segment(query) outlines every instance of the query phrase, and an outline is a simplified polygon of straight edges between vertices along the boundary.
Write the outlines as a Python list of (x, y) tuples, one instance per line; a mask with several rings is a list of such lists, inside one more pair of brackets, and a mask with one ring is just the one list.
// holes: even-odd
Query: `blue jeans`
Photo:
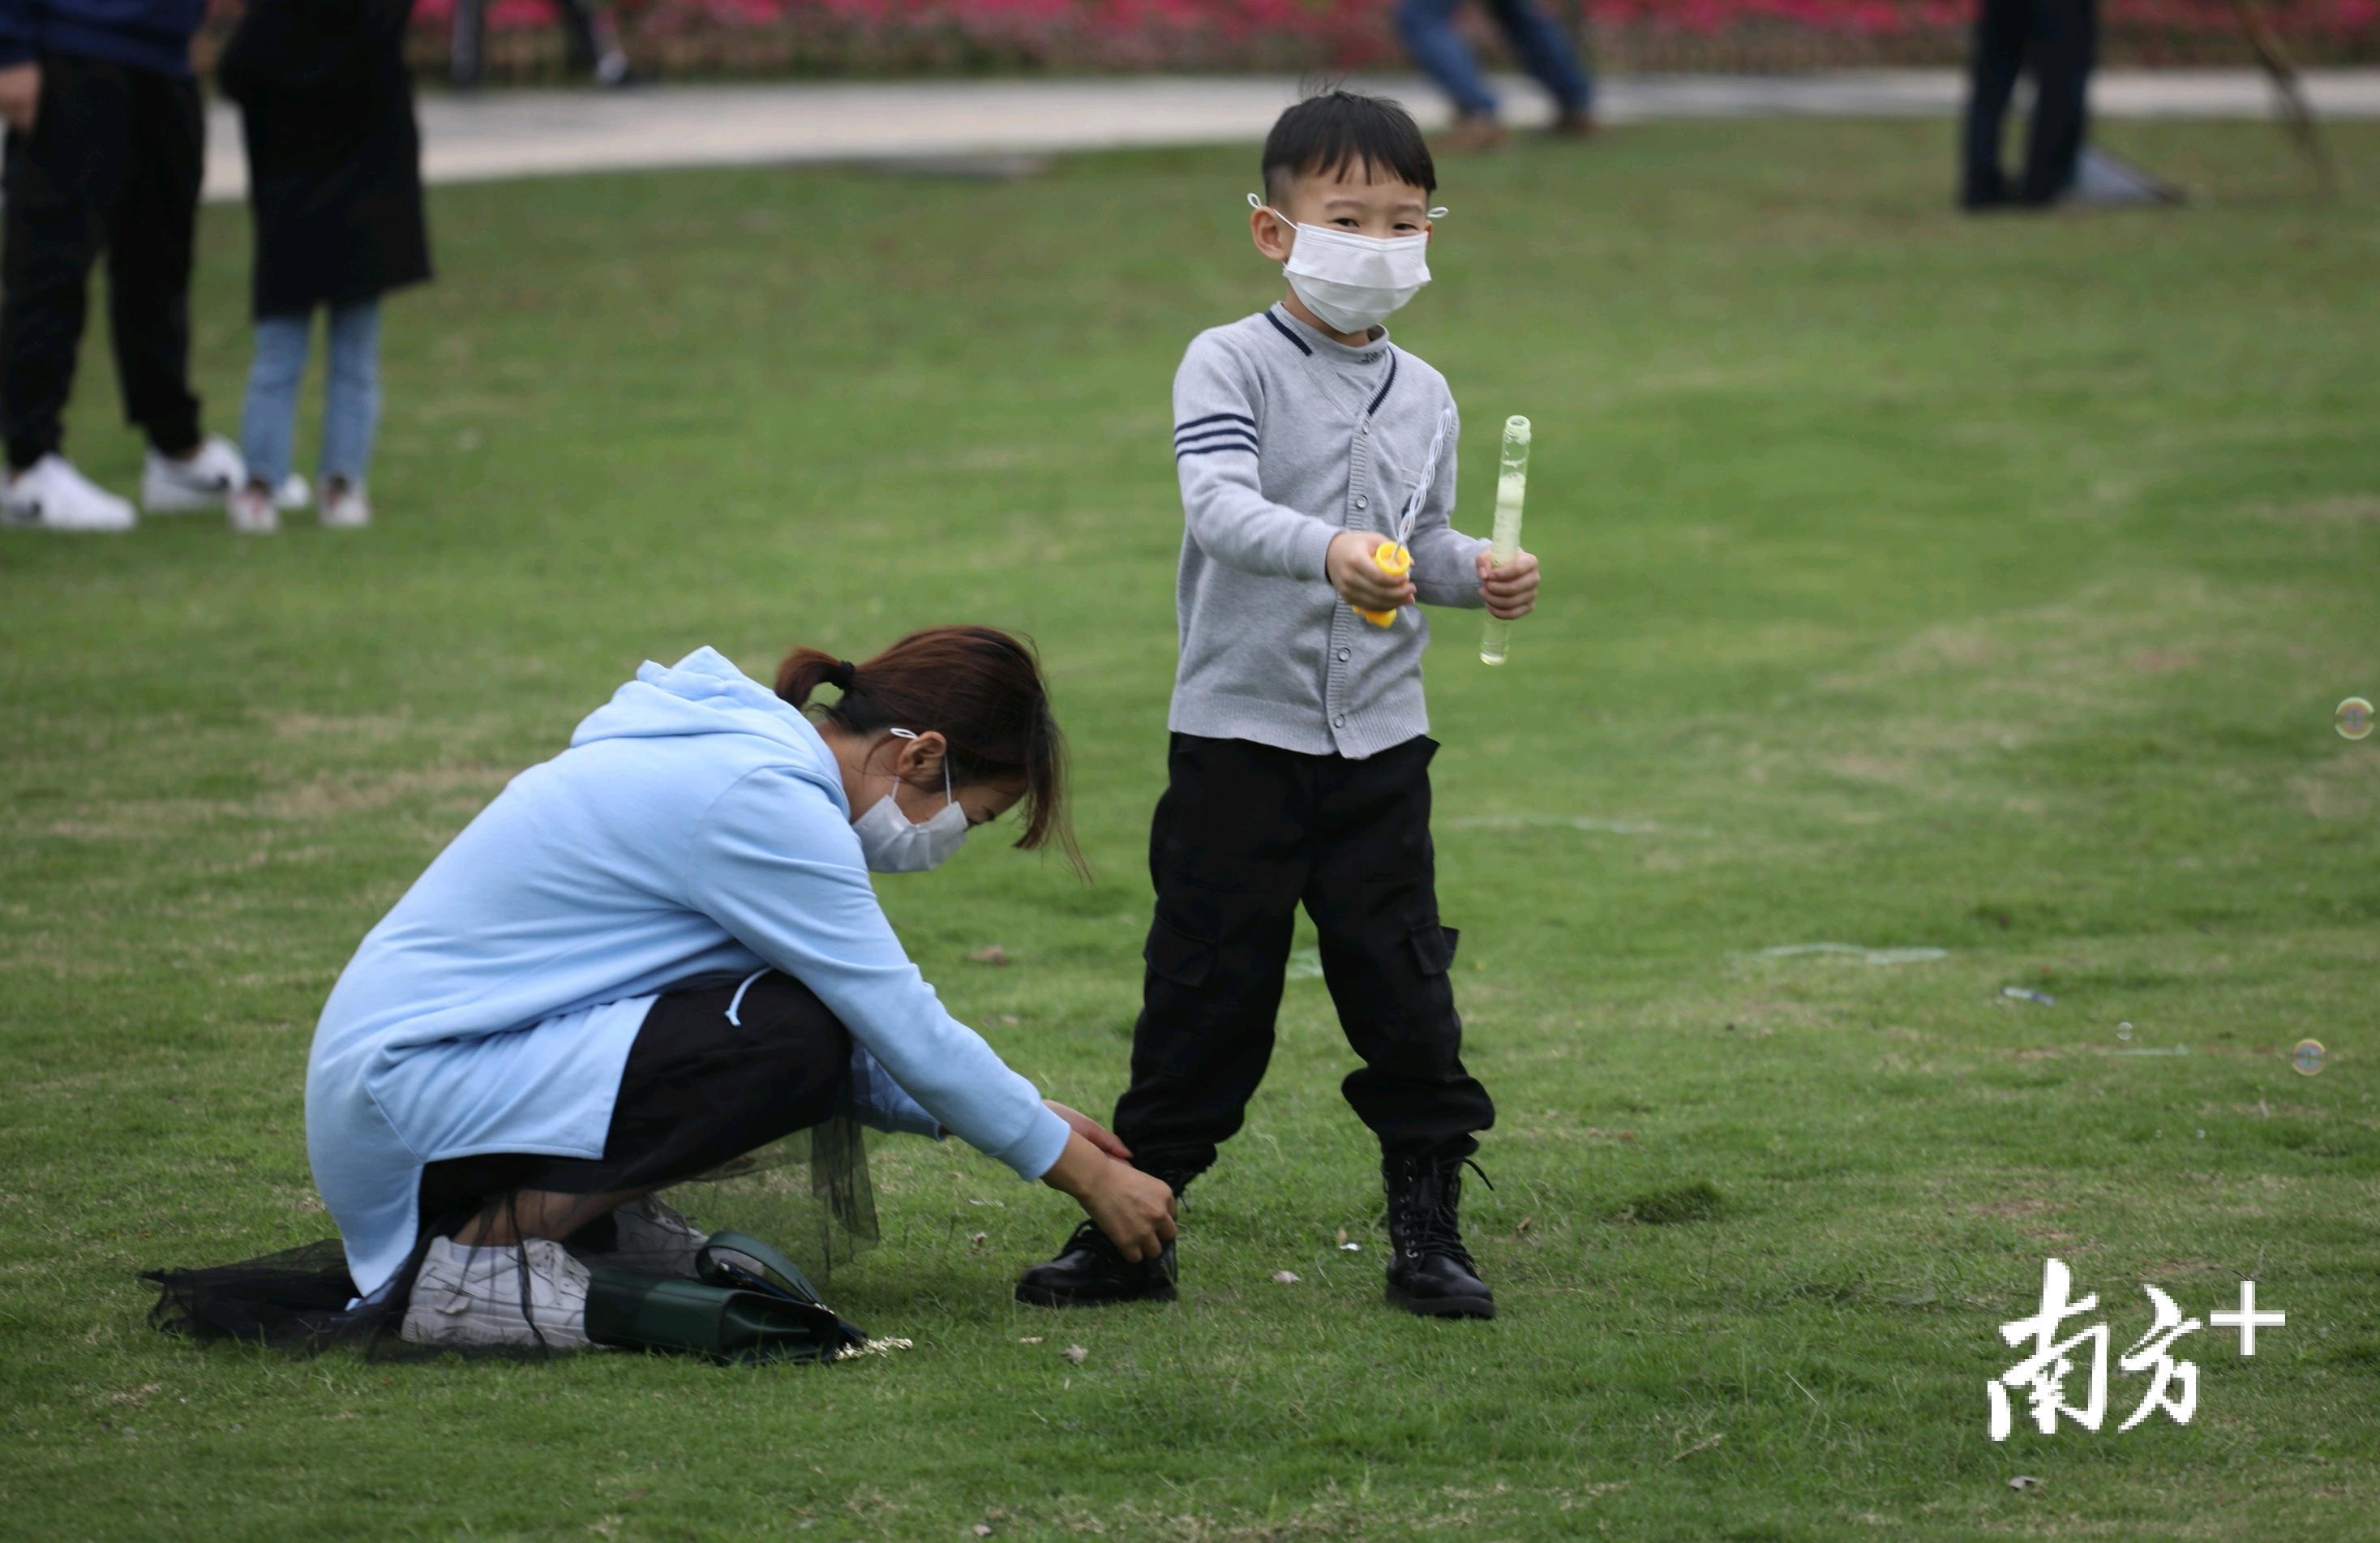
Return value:
[[(336, 480), (359, 488), (365, 481), (379, 410), (378, 354), (379, 303), (376, 298), (328, 309), (326, 383), (321, 467), (322, 484)], [(251, 480), (275, 489), (290, 473), (297, 402), (309, 354), (311, 311), (262, 317), (255, 324), (256, 349), (246, 394), (242, 422), (242, 448)]]
[[(1470, 51), (1451, 23), (1458, 0), (1400, 0), (1397, 16), (1399, 30), (1414, 60), (1446, 91), (1464, 115), (1494, 115), (1498, 105)], [(1488, 0), (1490, 10), (1524, 68), (1547, 88), (1563, 112), (1584, 114), (1591, 105), (1592, 83), (1557, 25), (1530, 0)]]

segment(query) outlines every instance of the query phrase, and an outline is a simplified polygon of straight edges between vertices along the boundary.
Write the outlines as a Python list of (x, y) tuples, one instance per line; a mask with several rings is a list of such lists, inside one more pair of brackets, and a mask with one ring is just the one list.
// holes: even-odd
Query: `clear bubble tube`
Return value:
[[(1530, 419), (1515, 414), (1505, 424), (1491, 535), (1490, 560), (1493, 566), (1500, 568), (1513, 561), (1519, 552), (1523, 513), (1532, 435)], [(1483, 627), (1479, 657), (1484, 664), (1500, 665), (1506, 661), (1512, 623), (1490, 616)]]

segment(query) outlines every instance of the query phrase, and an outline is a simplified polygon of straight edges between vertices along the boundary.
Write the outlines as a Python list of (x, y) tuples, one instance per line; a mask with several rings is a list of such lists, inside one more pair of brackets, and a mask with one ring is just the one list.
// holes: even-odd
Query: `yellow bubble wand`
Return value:
[[(1377, 565), (1390, 576), (1402, 576), (1410, 571), (1414, 562), (1406, 544), (1420, 507), (1434, 479), (1435, 469), (1443, 450), (1450, 416), (1443, 411), (1414, 487), (1403, 506), (1392, 536), (1378, 544), (1372, 555)], [(1375, 611), (1351, 606), (1356, 614), (1374, 626), (1385, 628), (1395, 625), (1396, 611)]]
[[(1532, 433), (1530, 419), (1515, 414), (1505, 424), (1489, 553), (1491, 566), (1500, 568), (1512, 562), (1518, 553)], [(1484, 625), (1479, 656), (1483, 663), (1493, 666), (1506, 662), (1512, 622), (1490, 616)]]

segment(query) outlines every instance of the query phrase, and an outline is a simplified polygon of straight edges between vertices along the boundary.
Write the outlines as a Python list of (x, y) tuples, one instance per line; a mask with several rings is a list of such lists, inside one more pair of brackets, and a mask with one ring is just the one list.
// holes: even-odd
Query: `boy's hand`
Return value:
[(1383, 539), (1376, 533), (1342, 531), (1333, 537), (1326, 553), (1326, 575), (1332, 588), (1353, 607), (1372, 611), (1390, 611), (1415, 601), (1415, 590), (1407, 577), (1389, 574), (1375, 562), (1371, 553)]
[(1534, 607), (1539, 582), (1539, 565), (1535, 555), (1524, 550), (1517, 552), (1513, 559), (1500, 567), (1494, 566), (1490, 553), (1483, 549), (1476, 560), (1481, 581), (1480, 591), (1490, 615), (1501, 620), (1515, 620), (1528, 614)]

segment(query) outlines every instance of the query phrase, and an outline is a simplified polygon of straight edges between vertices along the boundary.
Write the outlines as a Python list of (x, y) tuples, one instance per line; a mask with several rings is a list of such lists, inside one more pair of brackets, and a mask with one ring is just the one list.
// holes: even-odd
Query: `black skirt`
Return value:
[(659, 998), (649, 1012), (625, 1064), (601, 1158), (589, 1160), (509, 1154), (482, 1155), (428, 1164), (421, 1176), (419, 1211), (425, 1235), (443, 1235), (489, 1203), (525, 1190), (589, 1195), (656, 1189), (707, 1174), (791, 1134), (822, 1124), (850, 1106), (852, 1047), (848, 1033), (809, 990), (792, 978), (771, 970), (748, 978), (674, 990)]

